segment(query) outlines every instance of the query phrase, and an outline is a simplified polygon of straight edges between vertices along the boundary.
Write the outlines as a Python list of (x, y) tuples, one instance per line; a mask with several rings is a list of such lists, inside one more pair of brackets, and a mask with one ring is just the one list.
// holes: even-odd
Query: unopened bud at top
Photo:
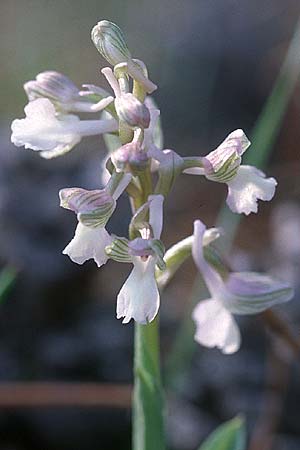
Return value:
[(91, 34), (92, 40), (97, 49), (100, 53), (111, 65), (115, 65), (122, 62), (126, 62), (131, 59), (131, 55), (126, 43), (124, 36), (121, 30), (117, 25), (112, 22), (105, 20), (103, 20), (93, 27)]
[(134, 95), (130, 93), (125, 93), (115, 99), (115, 106), (118, 116), (121, 120), (125, 122), (131, 127), (136, 128), (136, 127), (143, 128), (148, 128), (150, 123), (150, 114), (149, 110), (144, 103), (140, 102)]
[(66, 105), (80, 99), (79, 95), (79, 91), (77, 87), (69, 78), (62, 74), (58, 72), (54, 71), (46, 71), (37, 75), (35, 80), (28, 81), (24, 85), (24, 89), (30, 102), (38, 98), (46, 98), (50, 99), (53, 103), (58, 104), (64, 104)]

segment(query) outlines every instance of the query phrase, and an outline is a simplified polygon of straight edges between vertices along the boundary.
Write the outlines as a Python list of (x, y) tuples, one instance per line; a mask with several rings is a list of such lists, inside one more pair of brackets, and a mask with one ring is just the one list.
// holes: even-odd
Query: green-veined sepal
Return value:
[(106, 247), (105, 251), (109, 258), (110, 258), (118, 262), (127, 263), (131, 263), (132, 261), (132, 256), (130, 255), (128, 250), (129, 250), (128, 246), (129, 242), (128, 239), (121, 237), (116, 237), (111, 244)]

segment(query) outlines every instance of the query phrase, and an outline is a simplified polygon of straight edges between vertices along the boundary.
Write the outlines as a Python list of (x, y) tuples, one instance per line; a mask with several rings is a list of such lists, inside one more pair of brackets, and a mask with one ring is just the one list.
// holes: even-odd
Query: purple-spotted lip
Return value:
[(136, 238), (128, 243), (128, 253), (132, 256), (137, 256), (141, 257), (143, 261), (146, 261), (150, 255), (151, 256), (153, 254), (153, 250), (149, 247), (149, 243), (148, 239), (138, 238)]

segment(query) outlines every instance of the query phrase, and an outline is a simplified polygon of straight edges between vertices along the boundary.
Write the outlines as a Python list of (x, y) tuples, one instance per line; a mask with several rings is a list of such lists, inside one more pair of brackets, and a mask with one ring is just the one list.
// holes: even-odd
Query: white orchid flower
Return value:
[(17, 146), (24, 146), (36, 151), (41, 151), (41, 156), (48, 159), (61, 155), (69, 151), (85, 136), (96, 135), (116, 131), (118, 127), (116, 119), (94, 120), (80, 120), (76, 115), (57, 115), (54, 105), (46, 98), (39, 98), (26, 105), (25, 110), (26, 118), (22, 119), (15, 119), (12, 123), (11, 127), (12, 131), (11, 141)]
[[(164, 250), (160, 240), (159, 242), (162, 229), (163, 213), (163, 196), (159, 195), (152, 195), (148, 197), (149, 207), (149, 228), (145, 228), (141, 230), (141, 237), (125, 244), (126, 248), (124, 252), (124, 256), (119, 256), (119, 261), (130, 262), (133, 264), (133, 268), (129, 276), (120, 291), (117, 298), (117, 318), (123, 318), (123, 323), (127, 323), (132, 319), (139, 323), (144, 324), (153, 321), (156, 316), (159, 309), (160, 301), (160, 297), (155, 276), (155, 266), (159, 264), (162, 268)], [(122, 241), (118, 241), (115, 246), (122, 247)]]
[(230, 354), (235, 352), (239, 349), (241, 341), (240, 331), (233, 315), (238, 314), (242, 315), (258, 313), (277, 304), (289, 301), (293, 295), (293, 289), (286, 283), (276, 280), (269, 276), (250, 272), (230, 273), (225, 282), (217, 271), (210, 266), (205, 259), (203, 253), (203, 240), (206, 229), (205, 225), (200, 220), (194, 221), (194, 239), (192, 249), (193, 258), (197, 267), (201, 273), (212, 298), (200, 302), (195, 308), (192, 315), (196, 325), (195, 341), (207, 347), (216, 347), (226, 354)]
[(250, 142), (242, 130), (238, 129), (229, 134), (216, 150), (212, 151), (202, 159), (203, 167), (193, 167), (185, 169), (184, 172), (190, 174), (205, 175), (207, 179), (222, 183), (226, 183), (228, 187), (227, 203), (231, 210), (236, 213), (243, 213), (248, 215), (252, 212), (257, 213), (257, 200), (269, 201), (273, 198), (277, 182), (274, 178), (266, 178), (265, 174), (261, 171), (252, 166), (245, 165), (241, 165), (241, 156), (247, 149), (250, 145)]
[(68, 188), (60, 190), (59, 194), (60, 200), (60, 205), (65, 208), (73, 211), (77, 214), (78, 224), (73, 238), (63, 251), (63, 253), (69, 256), (72, 261), (78, 264), (82, 264), (89, 259), (93, 259), (97, 265), (99, 267), (106, 263), (108, 258), (105, 249), (112, 242), (112, 238), (106, 230), (105, 226), (115, 209), (116, 205), (116, 201), (126, 188), (130, 181), (130, 175), (124, 174), (120, 180), (119, 184), (111, 195), (107, 190), (87, 190), (79, 188)]

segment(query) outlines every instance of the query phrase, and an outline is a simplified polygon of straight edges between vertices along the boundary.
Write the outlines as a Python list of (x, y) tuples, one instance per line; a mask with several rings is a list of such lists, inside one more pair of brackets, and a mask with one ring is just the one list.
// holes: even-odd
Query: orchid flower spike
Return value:
[(84, 97), (75, 84), (66, 76), (56, 71), (45, 71), (37, 75), (35, 80), (28, 81), (24, 85), (24, 89), (30, 102), (39, 98), (48, 98), (59, 112), (93, 112), (100, 111), (107, 107), (113, 100), (113, 97), (108, 95), (102, 95), (103, 98), (97, 103), (92, 102), (87, 96)]
[(78, 264), (82, 264), (89, 259), (93, 259), (97, 265), (99, 267), (106, 263), (108, 258), (104, 248), (112, 242), (112, 238), (106, 230), (105, 225), (113, 213), (116, 207), (116, 201), (129, 184), (131, 178), (130, 174), (118, 175), (118, 182), (113, 192), (109, 192), (109, 189), (99, 190), (87, 190), (79, 188), (67, 188), (60, 190), (59, 194), (60, 200), (60, 206), (73, 211), (77, 214), (78, 224), (73, 238), (63, 251), (63, 253), (69, 256), (72, 261)]
[(41, 156), (47, 159), (59, 156), (71, 150), (74, 146), (80, 142), (81, 138), (85, 136), (98, 135), (115, 131), (119, 128), (117, 121), (113, 119), (93, 120), (80, 120), (76, 115), (57, 115), (53, 104), (46, 98), (39, 98), (28, 103), (24, 109), (26, 118), (22, 119), (15, 119), (12, 123), (11, 127), (12, 131), (11, 140), (16, 146), (24, 146), (36, 151), (41, 151)]
[(273, 198), (277, 182), (274, 178), (267, 178), (263, 172), (252, 166), (246, 165), (241, 165), (241, 157), (250, 145), (250, 142), (242, 130), (238, 129), (229, 134), (216, 150), (212, 151), (202, 159), (203, 167), (197, 167), (185, 169), (184, 172), (190, 174), (198, 174), (205, 175), (207, 179), (218, 182), (227, 184), (228, 188), (227, 203), (230, 209), (236, 213), (243, 213), (248, 215), (252, 212), (256, 213), (258, 208), (257, 205), (258, 200), (269, 201)]
[(153, 321), (159, 311), (160, 297), (155, 277), (155, 266), (158, 265), (162, 270), (164, 266), (163, 256), (164, 254), (164, 248), (160, 238), (162, 229), (163, 211), (163, 196), (159, 195), (149, 195), (147, 203), (138, 210), (135, 216), (136, 217), (147, 209), (149, 213), (149, 224), (141, 222), (140, 237), (128, 242), (127, 240), (117, 238), (107, 249), (107, 252), (111, 258), (121, 262), (132, 262), (133, 268), (129, 276), (120, 291), (117, 298), (117, 318), (123, 318), (123, 323), (127, 323), (132, 319), (139, 323), (144, 324)]
[(194, 239), (192, 249), (193, 258), (197, 267), (201, 273), (212, 298), (200, 302), (195, 308), (192, 315), (196, 325), (195, 341), (207, 347), (216, 347), (221, 350), (224, 354), (230, 354), (235, 352), (239, 349), (241, 341), (240, 332), (237, 324), (232, 314), (255, 314), (263, 311), (277, 304), (289, 301), (293, 296), (293, 290), (287, 283), (281, 282), (269, 276), (252, 272), (230, 273), (225, 282), (218, 273), (206, 261), (203, 254), (203, 239), (207, 227), (199, 220), (194, 222)]

